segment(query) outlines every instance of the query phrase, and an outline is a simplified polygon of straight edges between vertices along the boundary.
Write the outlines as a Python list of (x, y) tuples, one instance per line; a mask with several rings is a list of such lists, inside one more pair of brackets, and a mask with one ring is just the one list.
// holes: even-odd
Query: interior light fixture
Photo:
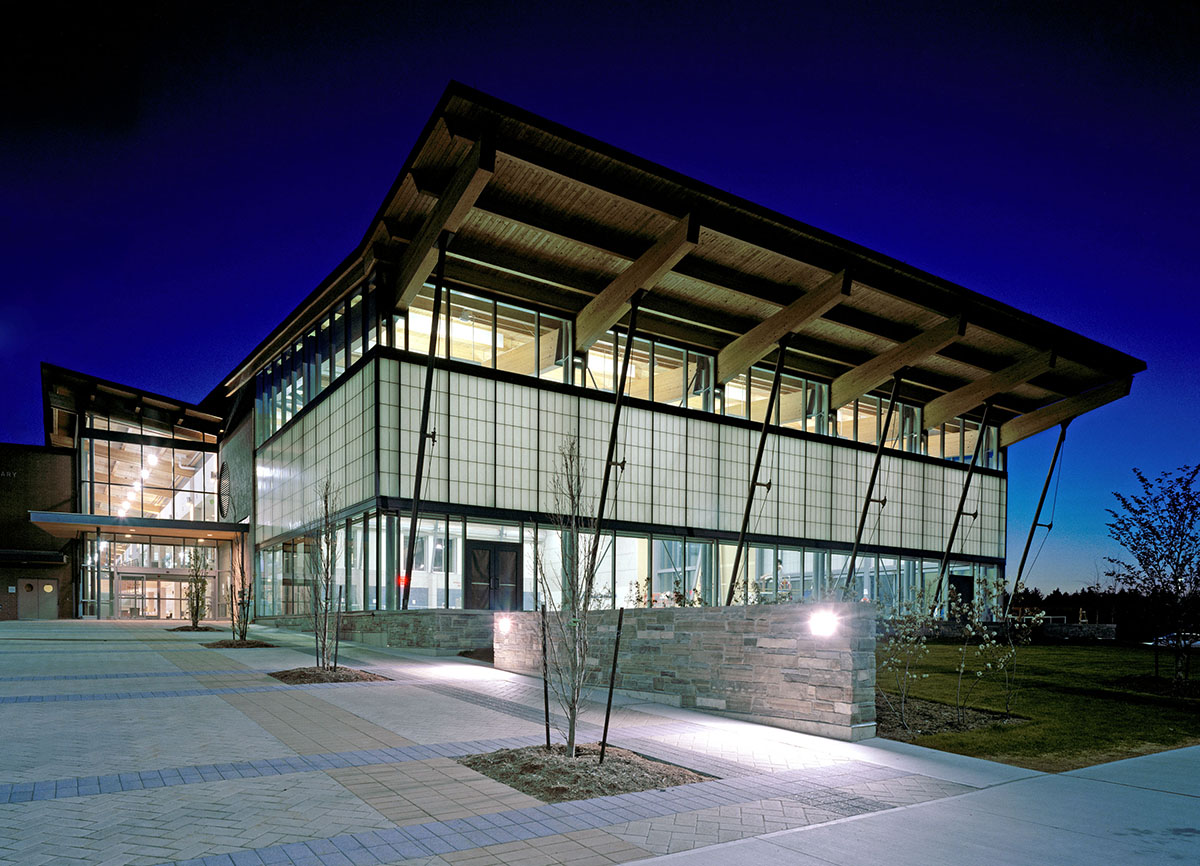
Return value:
[(157, 456), (153, 454), (149, 454), (147, 457), (147, 461), (149, 465), (153, 467), (153, 466), (157, 465), (158, 460)]

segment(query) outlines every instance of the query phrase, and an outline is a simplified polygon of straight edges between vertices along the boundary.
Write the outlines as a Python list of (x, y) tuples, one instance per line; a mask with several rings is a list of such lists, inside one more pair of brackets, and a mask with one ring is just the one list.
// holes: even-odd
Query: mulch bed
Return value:
[(268, 673), (269, 675), (287, 684), (337, 683), (387, 681), (389, 678), (357, 669), (340, 666), (334, 670), (327, 670), (315, 667), (304, 667)]
[[(906, 699), (906, 713), (908, 729), (900, 722), (899, 714), (877, 690), (876, 705), (876, 734), (880, 737), (900, 741), (911, 742), (922, 736), (946, 732), (964, 732), (998, 725), (1013, 726), (1025, 723), (1026, 719), (1006, 717), (1003, 713), (967, 708), (964, 712), (964, 724), (958, 721), (956, 710), (953, 706), (911, 697)], [(898, 697), (891, 696), (893, 704), (898, 703)]]
[(563, 745), (528, 747), (467, 756), (457, 759), (459, 763), (544, 802), (551, 803), (657, 789), (710, 780), (710, 778), (687, 769), (653, 760), (629, 751), (608, 746), (604, 763), (599, 765), (599, 743), (577, 745), (577, 758), (569, 758)]
[(208, 626), (198, 626), (194, 627), (187, 625), (167, 629), (165, 630), (176, 632), (217, 632), (224, 631), (224, 628), (220, 628)]
[(267, 642), (251, 639), (244, 640), (224, 639), (219, 641), (200, 644), (206, 648), (234, 649), (247, 648), (274, 648), (278, 646)]

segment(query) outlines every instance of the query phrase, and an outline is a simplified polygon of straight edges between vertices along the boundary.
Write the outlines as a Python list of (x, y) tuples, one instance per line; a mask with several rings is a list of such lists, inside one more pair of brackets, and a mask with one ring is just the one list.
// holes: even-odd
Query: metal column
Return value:
[(408, 540), (405, 555), (401, 606), (404, 611), (408, 609), (415, 549), (415, 539), (417, 528), (425, 457), (428, 426), (434, 371), (434, 365), (437, 349), (437, 338), (444, 278), (446, 248), (453, 235), (444, 230), (439, 236), (430, 339), (427, 360), (421, 416)]
[(885, 441), (893, 415), (899, 389), (902, 379), (902, 371), (897, 371), (894, 375), (888, 406), (883, 425), (879, 433), (876, 451), (851, 554), (846, 575), (842, 583), (840, 594), (844, 600), (853, 577), (860, 545), (871, 503), (878, 501), (882, 508), (886, 503), (886, 497), (882, 500), (874, 500), (873, 495), (881, 463)]
[[(1049, 487), (1064, 443), (1068, 425), (1069, 419), (1061, 425), (1059, 434), (1052, 458), (1031, 524), (1024, 547), (1013, 586), (1013, 595), (1018, 590), (1034, 535), (1037, 527), (1043, 525), (1049, 530), (1053, 524), (1040, 524), (1040, 518)], [(1006, 616), (1011, 605), (1012, 594), (1005, 606)]]
[(931, 603), (931, 610), (936, 609), (937, 603), (944, 581), (957, 531), (960, 524), (965, 502), (980, 453), (986, 441), (986, 428), (991, 409), (991, 402), (984, 403), (984, 411), (980, 426), (980, 431), (968, 470), (963, 485), (947, 545), (940, 564), (938, 581)]
[(624, 398), (633, 342), (636, 329), (639, 303), (644, 294), (644, 290), (638, 290), (631, 298), (629, 327), (623, 354), (621, 371), (616, 394), (613, 419), (611, 424), (599, 500), (596, 522), (594, 530), (596, 538), (591, 547), (588, 565), (585, 575), (593, 576), (600, 543), (600, 539), (610, 483), (620, 419)]
[[(744, 549), (747, 530), (756, 490), (759, 485), (758, 478), (768, 433), (780, 387), (787, 346), (791, 338), (791, 334), (785, 334), (778, 343), (778, 357), (767, 407), (761, 431), (741, 525), (730, 582), (725, 604), (731, 607), (738, 578), (738, 573)], [(747, 576), (747, 599), (749, 596), (749, 580)], [(768, 481), (765, 485), (769, 491), (771, 482)]]

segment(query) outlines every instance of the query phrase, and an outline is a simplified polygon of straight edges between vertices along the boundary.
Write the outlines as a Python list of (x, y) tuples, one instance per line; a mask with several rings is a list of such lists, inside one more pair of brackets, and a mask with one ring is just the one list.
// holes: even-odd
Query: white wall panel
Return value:
[(317, 487), (327, 479), (331, 482), (343, 506), (355, 505), (374, 497), (374, 469), (373, 370), (369, 365), (342, 384), (259, 451), (256, 458), (258, 492), (257, 531), (259, 541), (267, 541), (278, 535), (297, 531), (310, 520), (317, 507)]
[(773, 477), (776, 487), (771, 492), (777, 503), (778, 533), (786, 538), (798, 538), (804, 535), (804, 519), (808, 494), (805, 472), (805, 453), (808, 443), (804, 440), (773, 435), (778, 452), (778, 468)]
[(718, 457), (719, 449), (719, 428), (716, 423), (689, 417), (686, 421), (687, 475), (687, 524), (697, 528), (714, 528), (718, 526), (717, 504), (719, 477)]
[(752, 457), (750, 446), (751, 431), (741, 428), (723, 426), (719, 427), (720, 457), (718, 496), (719, 508), (718, 529), (735, 532), (740, 529), (748, 488)]
[(653, 438), (653, 522), (664, 525), (682, 526), (688, 524), (689, 479), (688, 475), (689, 445), (687, 434), (688, 421), (682, 417), (652, 412)]

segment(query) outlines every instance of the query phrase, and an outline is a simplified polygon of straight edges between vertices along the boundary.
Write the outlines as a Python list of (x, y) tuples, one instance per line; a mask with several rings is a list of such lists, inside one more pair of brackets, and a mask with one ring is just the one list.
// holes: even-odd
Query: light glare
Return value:
[(810, 631), (814, 636), (823, 637), (831, 636), (836, 633), (838, 622), (837, 616), (831, 612), (826, 610), (821, 610), (813, 613), (810, 619)]

